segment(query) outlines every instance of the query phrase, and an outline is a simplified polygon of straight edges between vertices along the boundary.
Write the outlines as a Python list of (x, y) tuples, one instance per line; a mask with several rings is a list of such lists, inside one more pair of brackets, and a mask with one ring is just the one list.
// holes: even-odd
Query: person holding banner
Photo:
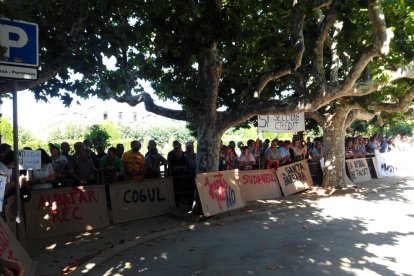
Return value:
[(273, 139), (270, 146), (265, 152), (266, 168), (271, 169), (277, 169), (279, 166), (281, 157), (279, 151), (277, 147), (278, 141), (277, 139)]
[(46, 152), (44, 149), (40, 148), (37, 150), (40, 150), (41, 154), (41, 168), (38, 170), (33, 170), (30, 174), (30, 170), (29, 173), (28, 183), (33, 184), (39, 184), (52, 183), (55, 179), (55, 173), (51, 158), (50, 157)]

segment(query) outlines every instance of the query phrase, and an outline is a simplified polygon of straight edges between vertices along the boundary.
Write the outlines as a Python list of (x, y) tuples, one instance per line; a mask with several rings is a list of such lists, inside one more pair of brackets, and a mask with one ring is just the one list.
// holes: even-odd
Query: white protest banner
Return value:
[(123, 222), (169, 214), (175, 207), (174, 189), (173, 185), (172, 178), (155, 178), (153, 179), (146, 179), (142, 182), (119, 182), (110, 184), (110, 196), (112, 208), (112, 212), (113, 220), (115, 224)]
[(3, 210), (3, 206), (5, 190), (6, 187), (7, 177), (3, 175), (0, 175), (0, 212), (4, 211)]
[(412, 152), (404, 151), (392, 151), (384, 153), (380, 153), (379, 151), (375, 151), (375, 155), (377, 163), (378, 173), (380, 177), (393, 176), (408, 176), (412, 175)]
[(19, 169), (24, 170), (40, 170), (41, 168), (41, 151), (39, 150), (20, 150), (19, 153)]
[(232, 169), (228, 171), (221, 171), (209, 173), (202, 173), (197, 175), (196, 179), (196, 183), (201, 203), (204, 216), (210, 216), (232, 210), (240, 208), (245, 206), (245, 202), (242, 197), (239, 185), (236, 181), (235, 173)]
[(25, 202), (24, 206), (28, 239), (36, 239), (96, 229), (105, 227), (109, 225), (109, 218), (107, 210), (107, 202), (105, 192), (105, 187), (100, 185), (91, 186), (38, 190), (32, 190), (31, 194), (32, 196), (30, 202)]
[(313, 181), (310, 172), (309, 167), (306, 160), (301, 161), (297, 162), (284, 166), (278, 168), (276, 172), (280, 185), (285, 196), (299, 192), (307, 189), (313, 186)]
[(354, 183), (358, 183), (366, 181), (371, 180), (371, 174), (368, 165), (367, 160), (364, 158), (359, 158), (355, 159), (347, 159), (346, 161), (346, 165), (348, 170), (349, 176)]
[(263, 131), (267, 131), (281, 133), (292, 133), (306, 130), (305, 129), (305, 122), (304, 113), (294, 113), (296, 114), (282, 115), (258, 115), (258, 129)]
[(241, 190), (243, 197), (246, 201), (254, 201), (264, 199), (274, 199), (282, 196), (279, 184), (274, 170), (238, 170), (238, 180)]

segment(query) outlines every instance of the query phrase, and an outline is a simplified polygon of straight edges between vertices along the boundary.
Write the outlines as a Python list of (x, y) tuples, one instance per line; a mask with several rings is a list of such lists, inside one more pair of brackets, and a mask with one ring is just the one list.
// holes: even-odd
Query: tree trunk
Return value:
[(352, 183), (346, 174), (345, 161), (345, 147), (344, 142), (345, 124), (347, 117), (349, 111), (339, 108), (336, 112), (327, 116), (323, 125), (324, 141), (324, 154), (325, 166), (323, 170), (323, 188), (334, 187), (346, 187), (347, 185)]
[[(216, 131), (214, 126), (207, 123), (198, 128), (197, 158), (197, 166), (196, 173), (205, 172), (213, 172), (218, 171), (219, 165), (220, 140), (224, 131)], [(209, 122), (213, 123), (210, 121), (205, 121)]]

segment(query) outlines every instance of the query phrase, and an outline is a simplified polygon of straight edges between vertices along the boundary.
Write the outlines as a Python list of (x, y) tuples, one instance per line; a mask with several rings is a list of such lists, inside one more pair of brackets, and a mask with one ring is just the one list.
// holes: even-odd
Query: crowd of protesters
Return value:
[[(243, 170), (252, 169), (276, 168), (282, 165), (306, 159), (314, 160), (323, 158), (324, 146), (323, 137), (317, 137), (312, 141), (308, 137), (306, 141), (294, 136), (292, 140), (279, 140), (276, 138), (272, 140), (266, 139), (263, 141), (260, 139), (254, 140), (250, 139), (246, 142), (246, 146), (243, 142), (237, 142), (237, 149), (235, 141), (230, 141), (228, 145), (221, 145), (220, 154), (220, 163), (219, 170), (226, 170), (239, 169)], [(356, 158), (374, 155), (375, 149), (382, 153), (393, 151), (401, 151), (412, 147), (412, 138), (407, 136), (403, 137), (399, 134), (389, 137), (377, 134), (369, 138), (360, 135), (353, 137), (346, 137), (344, 142), (345, 154), (345, 158)]]
[[(165, 159), (158, 151), (155, 140), (149, 140), (146, 153), (141, 153), (141, 143), (136, 140), (130, 141), (130, 150), (125, 151), (123, 144), (108, 148), (106, 153), (102, 145), (97, 145), (94, 152), (91, 140), (88, 139), (82, 142), (75, 142), (72, 153), (69, 143), (48, 143), (48, 151), (39, 147), (41, 160), (40, 169), (20, 171), (19, 182), (20, 186), (31, 189), (98, 184), (108, 184), (120, 181), (141, 181), (145, 178), (155, 178), (163, 176), (173, 176), (176, 194), (194, 191), (195, 161), (194, 145), (192, 141), (186, 142), (184, 152), (182, 145), (177, 141), (173, 141), (173, 148)], [(9, 144), (0, 144), (0, 174), (6, 175), (6, 195), (13, 192), (15, 186), (13, 174), (14, 161), (14, 152)], [(26, 146), (23, 150), (33, 150)]]
[[(75, 142), (73, 154), (68, 142), (49, 143), (48, 151), (40, 148), (41, 158), (41, 168), (37, 170), (25, 171), (20, 171), (19, 181), (21, 186), (35, 187), (40, 184), (58, 184), (62, 186), (67, 186), (109, 183), (127, 180), (141, 181), (145, 178), (156, 178), (164, 176), (174, 176), (174, 185), (177, 195), (194, 189), (194, 181), (196, 162), (193, 141), (186, 142), (184, 148), (179, 141), (173, 141), (172, 148), (166, 158), (158, 151), (156, 142), (152, 139), (148, 142), (146, 153), (141, 153), (141, 143), (136, 140), (131, 141), (129, 150), (125, 151), (124, 144), (119, 144), (106, 150), (102, 145), (96, 145), (94, 152), (91, 140), (80, 142)], [(305, 159), (315, 160), (323, 158), (324, 147), (323, 138), (319, 136), (312, 141), (308, 137), (306, 141), (294, 136), (292, 140), (249, 139), (246, 143), (231, 141), (226, 145), (221, 144), (219, 170), (279, 168), (279, 166)], [(353, 158), (362, 157), (373, 154), (375, 150), (383, 152), (404, 150), (412, 145), (411, 137), (375, 135), (369, 138), (360, 135), (355, 137), (346, 137), (344, 145), (346, 158)], [(7, 144), (0, 144), (0, 173), (7, 177), (6, 194), (14, 187), (13, 176), (14, 156), (11, 146)]]

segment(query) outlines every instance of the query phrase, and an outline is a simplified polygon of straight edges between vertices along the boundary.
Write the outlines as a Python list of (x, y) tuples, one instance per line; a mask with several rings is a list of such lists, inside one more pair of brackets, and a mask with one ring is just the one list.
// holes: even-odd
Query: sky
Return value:
[[(132, 107), (125, 103), (119, 103), (114, 100), (104, 101), (94, 97), (87, 100), (77, 98), (69, 108), (64, 106), (60, 100), (54, 98), (49, 100), (49, 102), (40, 101), (36, 101), (32, 93), (27, 90), (17, 92), (18, 112), (18, 122), (19, 126), (36, 134), (40, 131), (41, 132), (50, 127), (52, 122), (73, 122), (75, 118), (79, 118), (87, 123), (94, 120), (98, 115), (100, 119), (102, 110), (115, 113), (121, 111), (125, 114), (132, 113), (137, 113), (138, 122), (151, 118), (157, 121), (157, 123), (172, 123), (168, 118), (162, 117), (146, 111), (143, 103), (136, 106)], [(12, 99), (3, 99), (3, 104), (1, 108), (2, 117), (7, 118), (12, 125), (13, 111), (13, 104)], [(163, 102), (153, 96), (155, 103), (173, 109), (179, 109), (179, 105), (172, 102)], [(99, 113), (91, 117), (91, 113), (98, 113)], [(77, 99), (81, 105), (76, 104)]]

